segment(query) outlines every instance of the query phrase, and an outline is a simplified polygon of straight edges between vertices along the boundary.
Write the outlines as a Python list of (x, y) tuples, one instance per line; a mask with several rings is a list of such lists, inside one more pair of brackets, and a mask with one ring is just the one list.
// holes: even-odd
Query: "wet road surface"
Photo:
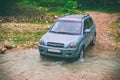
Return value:
[(18, 50), (4, 54), (0, 54), (0, 80), (120, 80), (120, 57), (119, 52), (107, 51), (101, 51), (96, 49), (92, 49), (92, 48), (87, 51), (86, 52), (86, 56), (83, 62), (82, 62), (79, 60), (68, 62), (68, 59), (67, 61), (62, 59), (46, 57), (41, 57), (39, 54), (38, 49), (34, 49)]

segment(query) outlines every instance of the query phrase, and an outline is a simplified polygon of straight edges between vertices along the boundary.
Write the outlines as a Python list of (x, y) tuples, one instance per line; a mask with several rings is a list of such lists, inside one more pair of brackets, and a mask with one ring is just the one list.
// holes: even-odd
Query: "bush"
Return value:
[(119, 17), (116, 21), (110, 24), (110, 27), (112, 31), (111, 35), (115, 38), (115, 41), (120, 42), (120, 19)]

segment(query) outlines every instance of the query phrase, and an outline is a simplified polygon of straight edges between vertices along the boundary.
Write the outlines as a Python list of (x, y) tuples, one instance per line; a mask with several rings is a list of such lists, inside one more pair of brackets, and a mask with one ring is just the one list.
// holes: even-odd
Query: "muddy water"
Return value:
[(56, 58), (40, 57), (38, 50), (39, 49), (28, 49), (26, 50), (19, 50), (11, 52), (10, 52), (7, 54), (0, 54), (0, 80), (120, 80), (120, 52), (102, 51), (101, 51), (94, 49), (90, 49), (87, 51), (86, 52), (86, 57), (82, 63), (80, 60), (74, 61), (72, 60), (70, 61)]

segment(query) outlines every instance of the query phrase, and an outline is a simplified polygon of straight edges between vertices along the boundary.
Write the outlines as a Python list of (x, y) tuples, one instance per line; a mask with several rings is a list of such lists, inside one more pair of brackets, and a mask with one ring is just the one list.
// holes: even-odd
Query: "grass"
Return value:
[(90, 11), (97, 11), (107, 13), (111, 13), (109, 14), (115, 13), (119, 13), (120, 11), (118, 7), (104, 7), (100, 6), (102, 7), (96, 7), (92, 8), (88, 7), (82, 7), (77, 10), (80, 10), (81, 12)]
[[(14, 11), (13, 14), (5, 17), (0, 16), (0, 19), (4, 21), (0, 21), (0, 24), (5, 24), (7, 22), (13, 22), (17, 23), (18, 21), (18, 23), (23, 22), (21, 23), (25, 22), (30, 23), (32, 24), (28, 26), (29, 27), (24, 26), (18, 27), (17, 28), (13, 27), (5, 27), (7, 26), (1, 27), (0, 25), (0, 42), (4, 42), (6, 40), (10, 42), (14, 45), (25, 46), (25, 45), (28, 46), (35, 44), (38, 44), (38, 42), (42, 35), (46, 33), (47, 31), (47, 29), (42, 27), (43, 26), (47, 25), (45, 24), (50, 24), (54, 22), (57, 18), (55, 16), (59, 17), (69, 13), (74, 14), (85, 14), (85, 12), (91, 10), (104, 12), (111, 13), (117, 12), (117, 9), (107, 8), (89, 8), (73, 9), (66, 9), (59, 7), (61, 8), (56, 8), (54, 9), (46, 7), (42, 7), (34, 8), (30, 6), (22, 6), (24, 7), (20, 7), (13, 9)], [(110, 27), (112, 30), (113, 31), (111, 35), (113, 35), (114, 36), (116, 41), (119, 42), (120, 42), (120, 19), (116, 20), (118, 21), (112, 23), (110, 26)], [(31, 25), (35, 25), (36, 24), (41, 25), (39, 26), (31, 26)], [(14, 10), (20, 10), (18, 12)]]
[(109, 25), (109, 26), (112, 31), (111, 35), (113, 36), (116, 42), (120, 42), (120, 18), (119, 18), (114, 22)]
[(23, 5), (25, 6), (20, 7), (22, 6), (17, 6), (17, 7), (10, 10), (12, 11), (8, 13), (8, 16), (0, 16), (0, 21), (1, 19), (0, 23), (7, 22), (19, 22), (17, 23), (23, 22), (32, 23), (43, 24), (48, 23), (52, 23), (57, 19), (53, 16), (58, 16), (58, 17), (62, 16), (66, 14), (85, 14), (87, 10), (88, 11), (98, 11), (108, 13), (113, 13), (120, 12), (118, 8), (110, 7), (92, 7), (94, 8), (87, 7), (83, 7), (76, 9), (78, 8), (68, 9), (70, 8), (56, 7), (39, 7), (27, 6)]
[(40, 22), (40, 24), (48, 22), (46, 23), (52, 23), (56, 20), (55, 16), (59, 16), (58, 17), (62, 16), (66, 14), (76, 14), (85, 13), (85, 11), (80, 11), (75, 9), (71, 9), (58, 7), (54, 8), (50, 7), (40, 7), (24, 6), (18, 6), (9, 10), (11, 10), (12, 11), (8, 12), (8, 14), (1, 16), (0, 17), (0, 23), (9, 22), (14, 22), (19, 23), (23, 22), (30, 23), (35, 23), (39, 24)]
[[(19, 27), (15, 28), (16, 27), (7, 27), (3, 26), (5, 27), (0, 27), (0, 42), (3, 42), (7, 40), (8, 41), (14, 45), (15, 46), (26, 46), (24, 47), (29, 46), (30, 47), (32, 45), (38, 45), (39, 40), (43, 34), (45, 34), (47, 32), (47, 28), (40, 27), (36, 26), (32, 26), (24, 27), (25, 26), (21, 27), (23, 26)], [(35, 24), (30, 24), (33, 25)], [(42, 26), (41, 24), (40, 26)], [(44, 24), (43, 26), (45, 26)]]

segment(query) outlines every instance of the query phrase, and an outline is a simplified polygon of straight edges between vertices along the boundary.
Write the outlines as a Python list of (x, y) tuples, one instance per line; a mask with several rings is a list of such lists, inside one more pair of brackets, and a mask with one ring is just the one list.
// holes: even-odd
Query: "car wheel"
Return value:
[(44, 56), (44, 55), (40, 53), (40, 56)]
[(85, 53), (83, 48), (82, 48), (79, 54), (79, 58), (77, 58), (81, 61), (85, 60), (84, 59)]
[(95, 45), (96, 41), (96, 34), (93, 38), (92, 43), (91, 41), (91, 45)]

